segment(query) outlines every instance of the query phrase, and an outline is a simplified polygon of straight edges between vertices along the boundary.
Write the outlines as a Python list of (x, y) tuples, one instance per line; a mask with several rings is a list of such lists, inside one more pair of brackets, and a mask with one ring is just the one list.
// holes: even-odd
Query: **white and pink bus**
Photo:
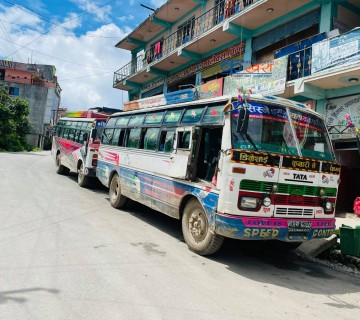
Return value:
[(107, 116), (94, 118), (60, 118), (56, 127), (55, 133), (53, 137), (52, 148), (51, 152), (56, 164), (56, 171), (58, 174), (65, 175), (71, 170), (78, 174), (78, 184), (82, 187), (87, 187), (92, 179), (96, 177), (96, 173), (95, 169), (97, 164), (99, 146), (103, 128), (107, 120)]
[(103, 184), (109, 188), (110, 204), (116, 208), (122, 208), (129, 198), (182, 221), (183, 236), (190, 250), (202, 255), (214, 253), (219, 249), (225, 237), (247, 240), (268, 240), (275, 241), (287, 248), (293, 248), (310, 239), (330, 237), (335, 227), (335, 206), (339, 181), (340, 167), (336, 160), (323, 117), (303, 104), (273, 96), (250, 95), (242, 99), (235, 97), (222, 97), (117, 113), (110, 116), (104, 129), (97, 167), (97, 176)]

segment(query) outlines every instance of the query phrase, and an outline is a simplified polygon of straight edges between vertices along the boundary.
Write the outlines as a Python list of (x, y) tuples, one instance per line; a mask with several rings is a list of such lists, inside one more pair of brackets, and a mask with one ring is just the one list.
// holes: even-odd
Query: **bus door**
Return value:
[(170, 163), (169, 168), (170, 176), (175, 178), (186, 179), (192, 179), (192, 174), (193, 170), (192, 165), (193, 152), (196, 141), (195, 140), (195, 127), (180, 127), (176, 129), (175, 134), (174, 147), (172, 152), (170, 156)]

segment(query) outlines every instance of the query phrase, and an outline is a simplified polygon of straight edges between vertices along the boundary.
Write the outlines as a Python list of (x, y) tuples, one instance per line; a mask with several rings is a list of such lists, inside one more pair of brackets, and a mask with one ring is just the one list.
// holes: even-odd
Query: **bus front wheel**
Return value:
[(110, 183), (109, 192), (110, 203), (113, 208), (119, 209), (124, 207), (127, 201), (127, 197), (121, 194), (120, 178), (116, 173), (112, 178)]
[(55, 162), (56, 166), (56, 173), (60, 174), (61, 175), (66, 175), (68, 174), (70, 170), (66, 167), (61, 164), (61, 161), (60, 154), (57, 154)]
[(194, 199), (189, 202), (186, 206), (182, 218), (182, 230), (185, 241), (189, 249), (194, 252), (200, 255), (209, 255), (214, 253), (219, 250), (223, 242), (224, 238), (211, 232), (206, 214), (204, 210), (198, 201)]
[(81, 162), (81, 164), (78, 170), (78, 182), (79, 186), (84, 188), (88, 187), (90, 180), (90, 178), (89, 177), (85, 175), (85, 170), (83, 162)]

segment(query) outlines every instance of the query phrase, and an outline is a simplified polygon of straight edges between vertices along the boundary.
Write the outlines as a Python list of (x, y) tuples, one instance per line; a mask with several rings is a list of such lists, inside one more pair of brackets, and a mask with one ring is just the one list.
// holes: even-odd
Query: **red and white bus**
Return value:
[(96, 177), (96, 168), (98, 156), (98, 151), (103, 128), (108, 117), (104, 115), (104, 117), (90, 118), (60, 118), (56, 127), (56, 130), (53, 138), (51, 154), (55, 160), (56, 166), (56, 171), (58, 174), (67, 175), (70, 170), (78, 173), (78, 184), (82, 187), (87, 187), (92, 179)]

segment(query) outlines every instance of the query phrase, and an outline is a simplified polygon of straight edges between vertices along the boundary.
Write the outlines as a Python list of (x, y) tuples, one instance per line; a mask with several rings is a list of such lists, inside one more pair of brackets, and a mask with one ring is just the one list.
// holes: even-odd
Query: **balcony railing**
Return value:
[(161, 40), (149, 48), (144, 54), (139, 56), (115, 72), (113, 85), (116, 86), (116, 84), (145, 69), (150, 64), (168, 55), (181, 46), (188, 42), (199, 38), (206, 32), (231, 16), (238, 13), (259, 0), (236, 0), (230, 8), (225, 8), (225, 0), (220, 2), (215, 6), (200, 16), (189, 21), (167, 37)]
[(288, 56), (287, 77), (287, 81), (289, 81), (304, 77), (311, 75), (312, 52), (312, 47), (308, 47), (296, 52), (289, 55)]

